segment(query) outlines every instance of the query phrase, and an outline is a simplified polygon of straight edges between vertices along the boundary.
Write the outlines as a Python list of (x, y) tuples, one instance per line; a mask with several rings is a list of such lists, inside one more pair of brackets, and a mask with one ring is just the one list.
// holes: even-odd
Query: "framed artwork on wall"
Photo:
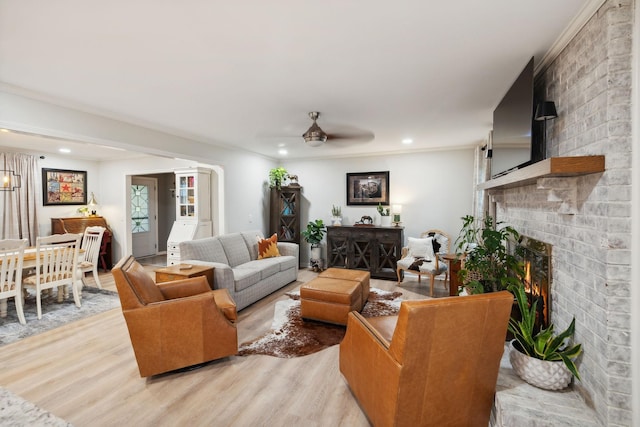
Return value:
[(347, 205), (377, 205), (380, 203), (383, 205), (388, 205), (390, 200), (389, 181), (389, 171), (384, 171), (380, 172), (346, 173), (347, 180), (346, 184), (347, 188)]
[(52, 205), (87, 205), (87, 171), (81, 171), (54, 169), (46, 169), (42, 168), (43, 205), (47, 206)]

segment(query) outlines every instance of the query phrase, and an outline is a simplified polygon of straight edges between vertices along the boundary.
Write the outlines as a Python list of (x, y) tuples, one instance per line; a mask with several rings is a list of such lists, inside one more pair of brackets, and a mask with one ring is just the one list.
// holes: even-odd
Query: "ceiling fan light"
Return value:
[(305, 141), (309, 146), (316, 147), (322, 145), (327, 139), (327, 134), (316, 124), (315, 120), (317, 116), (313, 117), (314, 122), (310, 128), (302, 135)]
[(327, 139), (327, 135), (308, 135), (306, 134), (303, 136), (305, 141), (309, 146), (316, 147), (321, 145), (325, 143)]

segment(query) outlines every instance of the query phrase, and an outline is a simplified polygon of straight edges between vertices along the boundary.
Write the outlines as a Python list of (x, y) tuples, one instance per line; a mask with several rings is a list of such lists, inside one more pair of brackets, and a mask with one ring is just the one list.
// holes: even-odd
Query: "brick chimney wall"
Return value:
[(558, 330), (564, 330), (575, 315), (576, 321), (576, 341), (582, 343), (584, 351), (578, 362), (582, 381), (576, 381), (576, 386), (595, 409), (604, 425), (631, 425), (631, 294), (631, 108), (633, 0), (606, 2), (551, 64), (536, 76), (536, 92), (540, 99), (555, 102), (559, 117), (547, 122), (547, 156), (605, 155), (605, 173), (577, 177), (545, 179), (535, 184), (511, 189), (490, 191), (490, 199), (495, 205), (495, 214), (498, 220), (512, 225), (521, 233), (553, 245), (552, 262), (553, 275), (551, 320)]

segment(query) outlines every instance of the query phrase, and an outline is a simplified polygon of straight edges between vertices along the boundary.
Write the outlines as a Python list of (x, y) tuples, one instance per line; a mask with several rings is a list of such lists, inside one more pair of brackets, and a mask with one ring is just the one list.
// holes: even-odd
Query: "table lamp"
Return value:
[(93, 192), (91, 192), (91, 197), (88, 203), (88, 205), (90, 212), (91, 216), (95, 216), (97, 215), (96, 210), (96, 208), (98, 204), (96, 200)]
[(398, 204), (394, 205), (392, 205), (393, 218), (393, 222), (394, 226), (398, 227), (400, 224), (400, 215), (402, 210), (402, 206)]

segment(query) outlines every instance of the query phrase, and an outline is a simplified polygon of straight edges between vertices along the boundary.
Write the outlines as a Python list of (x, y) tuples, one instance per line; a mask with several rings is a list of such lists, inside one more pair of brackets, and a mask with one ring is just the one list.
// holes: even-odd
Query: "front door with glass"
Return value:
[(132, 252), (135, 257), (140, 257), (156, 255), (157, 249), (157, 224), (156, 220), (157, 202), (157, 180), (154, 178), (149, 178), (133, 176), (130, 190), (131, 208)]

